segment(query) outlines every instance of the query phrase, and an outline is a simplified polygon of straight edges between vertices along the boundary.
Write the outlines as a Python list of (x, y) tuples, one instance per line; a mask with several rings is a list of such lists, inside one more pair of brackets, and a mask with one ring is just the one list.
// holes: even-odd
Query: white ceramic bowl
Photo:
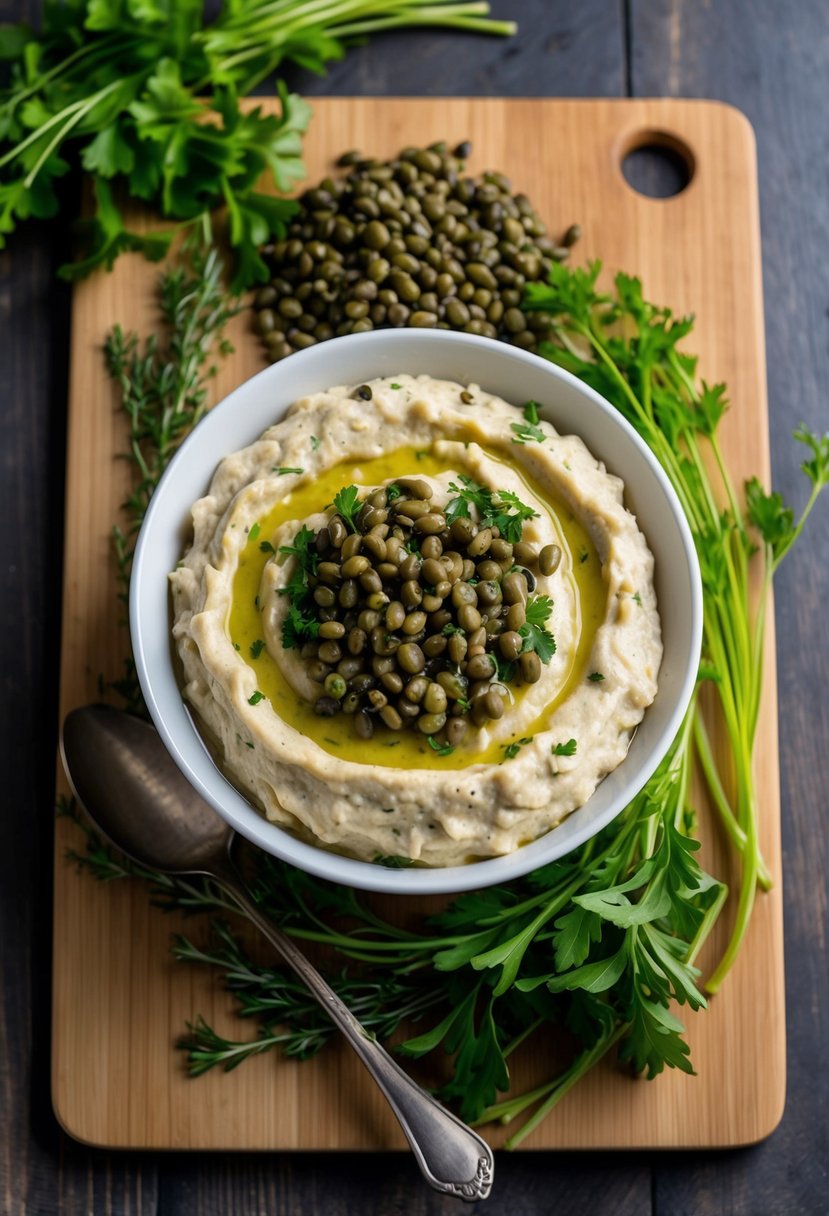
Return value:
[[(572, 851), (613, 820), (650, 777), (678, 730), (694, 686), (702, 633), (701, 585), (694, 545), (682, 509), (663, 471), (642, 440), (612, 406), (570, 374), (536, 356), (494, 340), (448, 331), (406, 329), (378, 331), (335, 339), (291, 355), (243, 384), (204, 418), (173, 459), (153, 496), (137, 543), (131, 578), (130, 617), (133, 650), (140, 682), (151, 716), (173, 758), (194, 786), (230, 825), (259, 847), (315, 875), (361, 889), (401, 893), (455, 892), (509, 881)], [(516, 405), (530, 399), (543, 403), (542, 413), (561, 433), (574, 433), (626, 483), (626, 504), (636, 515), (656, 558), (656, 586), (665, 644), (658, 693), (636, 733), (626, 758), (598, 787), (588, 802), (545, 836), (507, 856), (456, 867), (393, 869), (344, 857), (303, 842), (267, 821), (225, 778), (210, 758), (184, 703), (176, 680), (171, 647), (168, 575), (180, 557), (188, 535), (190, 506), (205, 493), (219, 460), (255, 440), (295, 399), (336, 384), (355, 383), (402, 373), (474, 383)]]

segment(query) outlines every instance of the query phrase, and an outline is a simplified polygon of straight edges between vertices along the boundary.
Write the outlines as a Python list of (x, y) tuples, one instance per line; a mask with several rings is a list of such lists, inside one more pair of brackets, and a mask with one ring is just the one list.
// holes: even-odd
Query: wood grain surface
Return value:
[[(306, 150), (310, 179), (327, 173), (337, 152), (352, 145), (385, 157), (407, 143), (472, 138), (474, 171), (499, 166), (530, 196), (556, 232), (578, 216), (583, 232), (579, 257), (603, 257), (608, 271), (636, 265), (652, 298), (700, 315), (694, 338), (703, 376), (726, 378), (734, 401), (723, 430), (725, 452), (738, 482), (755, 470), (766, 480), (769, 464), (754, 141), (741, 115), (718, 104), (673, 102), (362, 99), (319, 100)], [(188, 1081), (172, 1044), (196, 1014), (237, 1036), (227, 997), (209, 975), (172, 963), (167, 942), (178, 924), (150, 907), (141, 884), (100, 886), (67, 866), (64, 855), (76, 829), (58, 824), (55, 874), (53, 1099), (62, 1126), (81, 1141), (113, 1147), (394, 1149), (404, 1143), (398, 1127), (352, 1054), (339, 1046), (299, 1065), (272, 1055), (228, 1074)], [(729, 983), (704, 1016), (686, 1015), (697, 1077), (667, 1072), (655, 1085), (633, 1082), (610, 1063), (593, 1072), (526, 1142), (527, 1147), (690, 1147), (746, 1144), (769, 1134), (782, 1114), (785, 1083), (781, 896), (779, 885), (759, 902), (749, 938)], [(74, 296), (69, 418), (61, 711), (96, 698), (99, 683), (118, 677), (127, 640), (116, 621), (109, 529), (126, 492), (128, 467), (112, 457), (125, 446), (124, 427), (102, 368), (100, 345), (112, 318), (142, 332), (151, 320), (156, 271), (134, 256), (78, 286)], [(620, 164), (632, 146), (675, 142), (694, 169), (688, 188), (672, 199), (652, 200), (629, 188)], [(757, 747), (764, 853), (779, 879), (779, 818), (773, 640), (769, 635), (766, 694)], [(221, 366), (215, 389), (218, 398), (260, 368), (263, 357), (244, 314), (231, 332), (237, 354)], [(554, 1034), (515, 1054), (513, 1092), (536, 1086), (556, 1071)], [(736, 879), (714, 821), (702, 814), (705, 865), (732, 883)], [(709, 959), (725, 944), (725, 922), (710, 943)], [(506, 1128), (485, 1129), (497, 1145), (506, 1138)], [(754, 1064), (760, 1050), (767, 1060), (762, 1072)]]
[[(0, 829), (0, 1210), (19, 1216), (304, 1216), (308, 1213), (449, 1216), (458, 1206), (421, 1188), (407, 1154), (111, 1153), (79, 1145), (59, 1131), (49, 1094), (52, 796), (57, 715), (62, 509), (70, 299), (54, 272), (66, 254), (66, 229), (75, 206), (69, 190), (59, 220), (22, 229), (0, 256), (0, 613), (8, 627), (0, 632), (0, 754), (6, 779)], [(390, 33), (353, 50), (323, 78), (288, 68), (288, 83), (305, 94), (431, 94), (715, 97), (741, 107), (752, 121), (758, 140), (773, 476), (787, 501), (803, 502), (803, 482), (790, 432), (802, 419), (814, 429), (827, 429), (829, 368), (829, 301), (823, 264), (829, 236), (825, 111), (829, 48), (825, 0), (782, 5), (776, 0), (581, 0), (492, 0), (495, 13), (518, 20), (519, 33), (507, 42), (429, 31)], [(824, 807), (829, 778), (829, 637), (825, 607), (829, 598), (829, 511), (818, 512), (777, 580), (776, 598), (787, 986), (788, 1099), (782, 1125), (762, 1144), (739, 1151), (499, 1155), (497, 1183), (486, 1216), (530, 1216), (552, 1210), (566, 1216), (826, 1216), (829, 1187), (829, 1056), (826, 876), (829, 860)], [(0, 22), (27, 19), (36, 26), (42, 0), (0, 0)]]

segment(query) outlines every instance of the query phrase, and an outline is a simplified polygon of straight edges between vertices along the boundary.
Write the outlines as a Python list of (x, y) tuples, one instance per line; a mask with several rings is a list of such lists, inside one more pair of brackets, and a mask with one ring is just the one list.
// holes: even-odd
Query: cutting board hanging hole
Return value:
[(629, 186), (640, 195), (655, 199), (668, 199), (681, 194), (690, 184), (695, 172), (695, 161), (692, 151), (682, 140), (668, 132), (653, 130), (639, 131), (622, 144), (621, 171)]

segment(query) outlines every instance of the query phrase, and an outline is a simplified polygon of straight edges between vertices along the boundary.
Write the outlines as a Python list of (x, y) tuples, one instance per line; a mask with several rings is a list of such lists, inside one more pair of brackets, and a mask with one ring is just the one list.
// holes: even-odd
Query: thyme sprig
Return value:
[[(105, 367), (116, 386), (129, 426), (128, 451), (123, 454), (138, 475), (122, 507), (126, 520), (125, 526), (115, 525), (112, 532), (116, 558), (118, 598), (126, 607), (136, 538), (152, 494), (174, 453), (202, 416), (207, 405), (209, 382), (216, 372), (216, 357), (231, 354), (233, 347), (221, 336), (226, 325), (239, 309), (239, 302), (224, 287), (222, 262), (206, 228), (186, 242), (177, 261), (159, 276), (158, 292), (161, 332), (151, 334), (143, 343), (135, 332), (125, 333), (117, 323), (106, 338), (104, 349)], [(114, 685), (132, 712), (143, 712), (143, 704), (132, 660), (128, 659), (122, 676)]]

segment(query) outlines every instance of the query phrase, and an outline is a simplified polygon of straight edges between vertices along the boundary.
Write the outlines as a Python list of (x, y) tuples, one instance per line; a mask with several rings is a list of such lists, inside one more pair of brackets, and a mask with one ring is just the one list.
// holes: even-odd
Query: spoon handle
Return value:
[(351, 1045), (386, 1097), (411, 1147), (423, 1175), (434, 1189), (469, 1202), (486, 1199), (491, 1189), (494, 1169), (493, 1152), (486, 1142), (412, 1080), (356, 1018), (291, 939), (265, 918), (235, 876), (222, 874), (219, 881), (238, 903), (246, 915), (269, 941), (281, 957), (305, 984)]

